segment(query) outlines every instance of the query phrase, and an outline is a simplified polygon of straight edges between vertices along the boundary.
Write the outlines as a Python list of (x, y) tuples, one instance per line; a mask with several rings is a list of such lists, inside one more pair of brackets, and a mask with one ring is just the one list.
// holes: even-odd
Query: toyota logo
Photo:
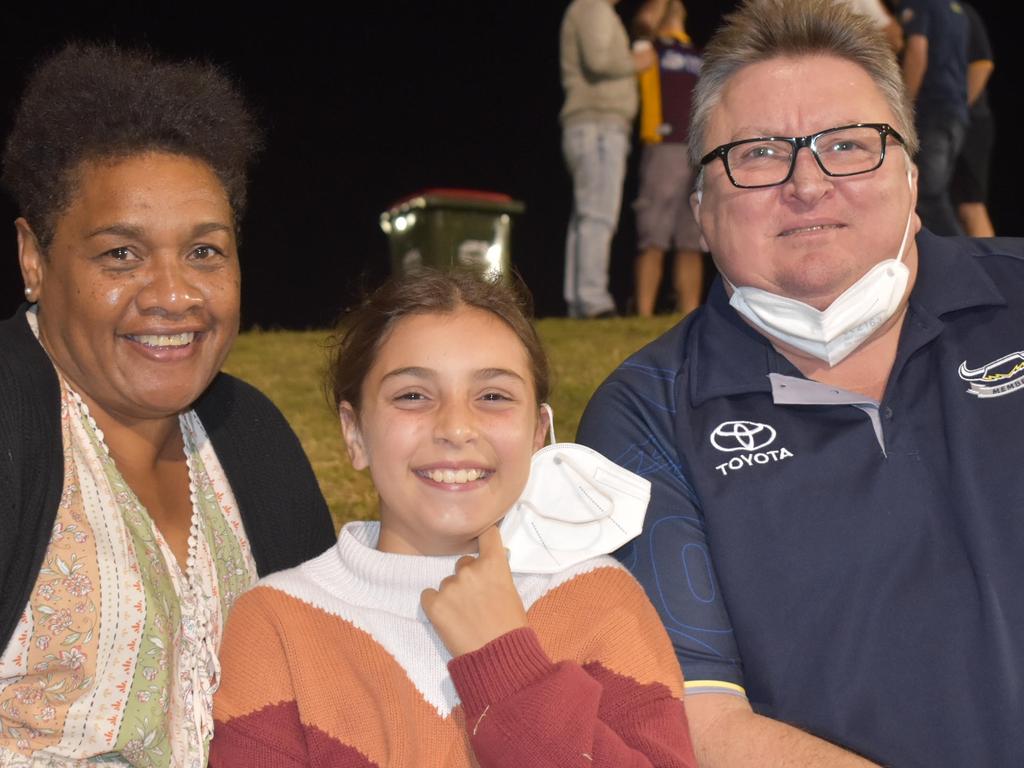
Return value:
[(729, 421), (721, 424), (713, 431), (710, 437), (711, 444), (717, 449), (724, 452), (746, 451), (751, 452), (765, 447), (773, 442), (777, 434), (774, 428), (766, 424), (747, 421)]

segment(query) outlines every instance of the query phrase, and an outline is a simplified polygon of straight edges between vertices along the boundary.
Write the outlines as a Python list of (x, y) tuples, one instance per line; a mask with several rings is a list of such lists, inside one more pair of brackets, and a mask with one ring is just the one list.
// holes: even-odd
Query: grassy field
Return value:
[[(321, 384), (326, 357), (327, 332), (256, 331), (240, 335), (225, 369), (249, 381), (268, 395), (282, 410), (298, 434), (310, 458), (337, 525), (350, 520), (374, 517), (376, 510), (376, 498), (367, 474), (356, 472), (349, 466), (335, 417), (323, 393)], [(558, 439), (565, 441), (573, 439), (581, 413), (594, 389), (621, 360), (671, 326), (678, 317), (659, 317), (651, 319), (629, 318), (590, 321), (547, 319), (537, 322), (552, 362), (554, 383), (552, 399)]]

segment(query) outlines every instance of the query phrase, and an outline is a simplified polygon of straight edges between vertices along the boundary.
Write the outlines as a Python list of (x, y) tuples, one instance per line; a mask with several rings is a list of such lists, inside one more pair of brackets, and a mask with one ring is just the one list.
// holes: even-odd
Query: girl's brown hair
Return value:
[(519, 282), (514, 287), (498, 282), (493, 282), (466, 271), (441, 272), (432, 270), (421, 270), (408, 275), (393, 277), (372, 293), (357, 307), (343, 316), (332, 345), (325, 387), (336, 408), (347, 401), (358, 412), (360, 408), (362, 384), (376, 358), (378, 351), (397, 322), (406, 316), (425, 314), (448, 314), (463, 306), (477, 308), (497, 316), (511, 328), (526, 349), (533, 377), (534, 390), (538, 403), (546, 401), (549, 395), (550, 377), (549, 365), (541, 342), (531, 321), (532, 303), (527, 289)]

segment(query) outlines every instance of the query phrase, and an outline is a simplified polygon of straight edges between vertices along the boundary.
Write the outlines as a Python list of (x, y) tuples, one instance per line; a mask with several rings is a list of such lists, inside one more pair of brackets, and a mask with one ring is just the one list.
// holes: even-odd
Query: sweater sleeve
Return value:
[(261, 576), (296, 565), (319, 554), (334, 544), (336, 538), (329, 511), (309, 461), (296, 435), (280, 411), (266, 396), (250, 385), (222, 372), (197, 402), (194, 407), (208, 434), (236, 498), (258, 571)]
[(603, 1), (581, 8), (576, 17), (580, 53), (585, 70), (589, 78), (595, 79), (616, 78), (635, 75), (634, 61), (620, 20), (611, 5)]
[(210, 747), (210, 766), (217, 768), (293, 768), (309, 765), (305, 738), (289, 670), (289, 660), (270, 608), (260, 599), (265, 589), (257, 588), (244, 594), (234, 606), (226, 628), (220, 654), (222, 668), (221, 683), (214, 700), (215, 735)]
[(26, 322), (24, 305), (14, 317), (0, 322), (0, 654), (13, 635), (35, 584), (49, 541), (63, 489), (64, 471), (60, 413), (60, 386), (55, 369)]
[[(605, 616), (592, 631), (576, 631), (580, 652), (566, 654), (567, 659), (553, 662), (533, 628), (526, 628), (507, 633), (480, 649), (452, 660), (448, 667), (463, 703), (469, 738), (481, 768), (503, 768), (507, 766), (592, 766), (623, 767), (696, 765), (681, 696), (682, 679), (670, 644), (640, 587), (627, 574), (616, 574), (612, 580), (633, 583), (631, 599), (639, 604), (607, 611), (605, 606), (573, 600), (576, 610), (589, 607), (592, 616)], [(652, 621), (636, 622), (636, 610)], [(574, 579), (568, 592), (570, 599), (577, 585)], [(565, 598), (567, 584), (559, 588)]]

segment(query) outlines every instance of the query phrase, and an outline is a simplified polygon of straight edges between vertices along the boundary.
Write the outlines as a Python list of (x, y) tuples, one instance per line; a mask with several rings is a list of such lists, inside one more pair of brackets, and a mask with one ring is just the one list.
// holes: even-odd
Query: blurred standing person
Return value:
[(693, 170), (688, 155), (687, 136), (689, 128), (691, 94), (699, 74), (701, 59), (684, 30), (685, 8), (681, 0), (652, 0), (640, 11), (652, 9), (660, 12), (653, 44), (658, 64), (643, 71), (639, 77), (641, 102), (640, 138), (644, 145), (640, 169), (640, 190), (633, 207), (636, 213), (639, 251), (635, 267), (636, 312), (641, 316), (653, 316), (662, 275), (665, 252), (672, 246), (676, 247), (673, 274), (677, 310), (686, 315), (700, 305), (703, 282), (703, 263), (697, 226), (688, 202), (693, 180)]
[(920, 139), (920, 149), (916, 159), (920, 174), (918, 212), (927, 228), (939, 235), (964, 234), (950, 199), (950, 188), (955, 163), (966, 136), (968, 121), (967, 78), (967, 20), (960, 3), (947, 0), (902, 0), (901, 20), (906, 38), (903, 61), (903, 73), (908, 95), (915, 104), (916, 125)]
[(638, 107), (636, 73), (655, 64), (654, 50), (648, 45), (631, 52), (627, 33), (612, 5), (618, 0), (573, 0), (563, 18), (560, 35), (561, 78), (566, 97), (560, 116), (563, 129), (563, 152), (573, 180), (573, 207), (567, 232), (564, 289), (569, 316), (586, 318), (615, 315), (615, 303), (607, 288), (611, 241), (618, 223), (631, 127)]
[(990, 41), (982, 19), (973, 7), (965, 3), (961, 3), (968, 19), (969, 37), (967, 80), (967, 98), (970, 109), (968, 130), (961, 153), (957, 159), (951, 191), (960, 221), (969, 237), (993, 237), (995, 233), (987, 208), (988, 181), (991, 155), (994, 142), (995, 124), (988, 102), (986, 87), (995, 66)]

